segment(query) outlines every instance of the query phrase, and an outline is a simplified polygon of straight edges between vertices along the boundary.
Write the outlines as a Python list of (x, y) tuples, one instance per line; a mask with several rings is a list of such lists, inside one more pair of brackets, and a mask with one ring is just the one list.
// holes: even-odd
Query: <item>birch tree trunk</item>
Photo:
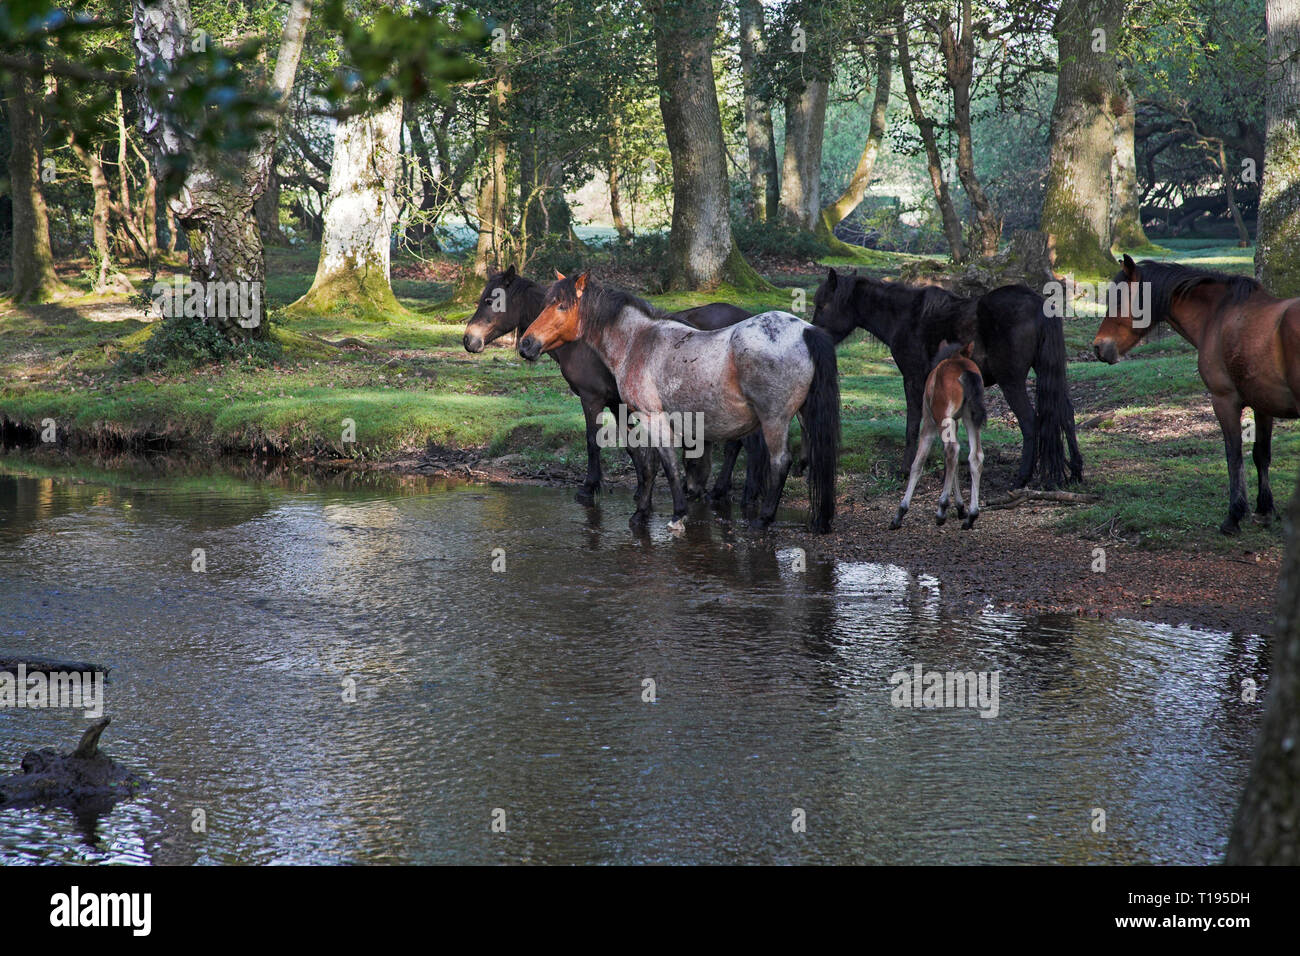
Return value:
[(1114, 50), (1122, 23), (1124, 0), (1063, 0), (1053, 30), (1058, 42), (1059, 56), (1057, 96), (1051, 118), (1049, 165), (1040, 229), (1055, 239), (1058, 271), (1110, 276), (1117, 266), (1111, 254), (1112, 163), (1115, 149), (1116, 103), (1122, 96)]
[(390, 284), (391, 241), (399, 210), (396, 196), (400, 162), (400, 137), (403, 112), (402, 101), (396, 98), (383, 109), (347, 117), (336, 126), (319, 261), (313, 284), (307, 293), (289, 307), (291, 312), (320, 314), (346, 309), (377, 317), (401, 310)]
[(867, 139), (855, 169), (846, 187), (839, 197), (821, 210), (817, 230), (822, 237), (833, 245), (839, 241), (834, 234), (835, 228), (857, 209), (866, 196), (874, 167), (884, 137), (892, 80), (891, 37), (881, 37), (876, 41), (875, 50), (877, 72), (874, 98)]
[(661, 111), (672, 160), (673, 186), (673, 210), (666, 278), (669, 289), (709, 289), (725, 281), (746, 290), (766, 285), (739, 254), (730, 231), (729, 192), (722, 127), (712, 64), (713, 40), (722, 0), (658, 0), (652, 5)]
[[(508, 230), (507, 207), (509, 198), (506, 172), (507, 152), (506, 110), (510, 87), (508, 64), (503, 51), (497, 59), (495, 71), (496, 77), (489, 106), (487, 142), (486, 150), (487, 168), (477, 190), (478, 238), (475, 260), (474, 275), (481, 279), (486, 279), (490, 271), (504, 268)], [(505, 24), (506, 34), (509, 35), (509, 24)]]
[(54, 270), (47, 210), (40, 186), (41, 123), (37, 103), (39, 84), (32, 76), (12, 70), (4, 93), (11, 143), (9, 162), (10, 189), (12, 200), (12, 282), (7, 294), (17, 302), (43, 302), (54, 298), (64, 290)]
[(1300, 61), (1300, 0), (1267, 0), (1266, 11), (1268, 30), (1267, 46), (1266, 143), (1257, 232), (1255, 264), (1257, 278), (1276, 296), (1290, 297), (1300, 295)]
[[(166, 199), (168, 207), (188, 241), (191, 280), (203, 283), (251, 283), (260, 293), (265, 281), (265, 260), (253, 204), (266, 188), (273, 149), (278, 135), (280, 112), (277, 108), (253, 149), (243, 156), (222, 158), (239, 172), (233, 179), (220, 175), (215, 158), (198, 151), (173, 108), (174, 92), (168, 92), (157, 105), (146, 94), (140, 97), (141, 131), (154, 152), (153, 162), (158, 180), (166, 182), (165, 172), (182, 155), (190, 160), (180, 191)], [(133, 29), (137, 72), (146, 87), (165, 82), (190, 44), (192, 19), (188, 0), (133, 0)], [(289, 95), (298, 67), (312, 5), (310, 0), (291, 0), (270, 85), (278, 107)], [(217, 315), (203, 317), (232, 337), (259, 337), (265, 333), (264, 316)]]

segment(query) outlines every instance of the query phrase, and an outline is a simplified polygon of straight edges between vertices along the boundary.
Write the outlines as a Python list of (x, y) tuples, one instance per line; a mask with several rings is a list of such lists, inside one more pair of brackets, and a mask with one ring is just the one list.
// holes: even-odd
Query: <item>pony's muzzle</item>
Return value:
[(1094, 341), (1094, 350), (1098, 359), (1108, 364), (1116, 364), (1119, 360), (1118, 348), (1112, 340)]
[(536, 360), (541, 353), (541, 342), (534, 336), (528, 334), (519, 344), (518, 350), (521, 356), (527, 360), (532, 361)]
[(463, 345), (466, 351), (472, 353), (479, 353), (483, 351), (486, 344), (482, 336), (467, 332), (463, 338)]

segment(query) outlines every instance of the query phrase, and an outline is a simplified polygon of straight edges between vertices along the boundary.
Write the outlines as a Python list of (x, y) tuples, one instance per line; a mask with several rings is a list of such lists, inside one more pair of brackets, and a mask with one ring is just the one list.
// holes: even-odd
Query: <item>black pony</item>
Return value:
[[(593, 350), (585, 342), (578, 341), (561, 346), (549, 353), (559, 364), (562, 375), (581, 402), (585, 419), (588, 466), (585, 481), (575, 496), (580, 503), (590, 505), (601, 484), (600, 448), (597, 441), (600, 413), (607, 407), (616, 417), (621, 400), (614, 377)], [(512, 266), (490, 276), (463, 336), (463, 345), (468, 352), (481, 353), (487, 344), (513, 331), (522, 334), (542, 310), (546, 287), (523, 276)], [(751, 316), (748, 311), (727, 303), (717, 302), (676, 313), (671, 317), (705, 331), (725, 328)], [(755, 470), (763, 468), (767, 458), (761, 434), (745, 438), (747, 469), (744, 502), (746, 514), (754, 508), (764, 483), (761, 475), (755, 478)], [(724, 501), (730, 492), (734, 466), (742, 446), (741, 440), (726, 443), (722, 470), (710, 494), (715, 501)], [(710, 463), (707, 455), (688, 461), (686, 477), (689, 497), (700, 497), (707, 482)], [(658, 463), (656, 457), (638, 448), (628, 448), (638, 477), (638, 501), (642, 490), (642, 474), (653, 485)]]
[[(903, 377), (907, 407), (905, 471), (915, 458), (925, 382), (942, 342), (974, 342), (973, 359), (982, 371), (984, 386), (999, 385), (1022, 430), (1023, 446), (1016, 486), (1027, 486), (1038, 466), (1042, 486), (1052, 489), (1066, 483), (1066, 465), (1062, 435), (1069, 444), (1069, 480), (1081, 481), (1083, 464), (1076, 440), (1074, 413), (1065, 378), (1066, 358), (1062, 320), (1046, 313), (1043, 297), (1026, 286), (1003, 286), (975, 299), (962, 297), (935, 286), (916, 287), (853, 275), (839, 275), (833, 268), (815, 293), (813, 323), (829, 332), (838, 344), (859, 326), (886, 344)], [(1036, 372), (1036, 404), (1030, 402), (1026, 382), (1030, 368)]]

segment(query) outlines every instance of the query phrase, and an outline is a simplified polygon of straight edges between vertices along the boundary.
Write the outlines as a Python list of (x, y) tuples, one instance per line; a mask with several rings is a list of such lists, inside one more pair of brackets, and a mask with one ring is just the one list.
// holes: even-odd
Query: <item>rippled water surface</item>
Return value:
[[(0, 862), (281, 863), (957, 862), (1211, 862), (1220, 860), (1250, 754), (1256, 716), (1233, 695), (1243, 677), (1263, 681), (1261, 639), (1178, 628), (985, 614), (955, 618), (938, 607), (939, 582), (890, 565), (815, 562), (797, 572), (793, 554), (700, 512), (680, 538), (667, 535), (662, 514), (643, 539), (628, 533), (629, 496), (615, 491), (597, 512), (580, 509), (567, 491), (524, 487), (490, 488), (405, 481), (360, 488), (296, 482), (37, 470), (0, 458), (0, 650), (109, 664), (107, 752), (148, 777), (149, 789), (98, 818), (75, 818), (68, 810), (0, 809)], [(999, 672), (999, 713), (895, 708), (889, 676), (914, 668)], [(79, 712), (0, 709), (0, 764), (7, 773), (30, 748), (70, 749), (87, 722)], [(205, 550), (207, 573), (191, 571), (194, 548)], [(206, 813), (207, 833), (191, 832), (196, 809)], [(1092, 831), (1095, 809), (1106, 811), (1105, 833)], [(355, 680), (356, 702), (343, 701), (347, 679)]]

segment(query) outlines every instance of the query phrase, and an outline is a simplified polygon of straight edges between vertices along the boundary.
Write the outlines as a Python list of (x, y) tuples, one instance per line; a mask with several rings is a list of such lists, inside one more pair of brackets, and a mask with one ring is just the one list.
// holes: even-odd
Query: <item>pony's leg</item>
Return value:
[(586, 443), (588, 460), (586, 477), (582, 486), (575, 494), (575, 499), (578, 503), (589, 506), (594, 503), (594, 494), (599, 490), (601, 482), (601, 450), (597, 440), (600, 416), (605, 407), (605, 397), (588, 393), (580, 396), (586, 427)]
[(726, 442), (724, 448), (724, 456), (721, 469), (710, 493), (711, 499), (715, 502), (722, 502), (730, 496), (734, 468), (743, 444), (739, 439), (733, 439)]
[(702, 442), (702, 455), (694, 459), (683, 456), (685, 460), (685, 490), (689, 500), (698, 500), (704, 496), (708, 487), (708, 481), (712, 463), (712, 442)]
[(1271, 446), (1274, 418), (1255, 411), (1256, 438), (1252, 451), (1252, 457), (1257, 471), (1258, 481), (1258, 491), (1256, 513), (1266, 523), (1274, 513), (1274, 502), (1269, 481), (1269, 469), (1271, 461)]
[(911, 467), (909, 481), (897, 513), (890, 526), (891, 530), (896, 530), (900, 527), (905, 516), (910, 507), (910, 502), (917, 484), (923, 472), (926, 459), (937, 431), (932, 421), (927, 417), (925, 424), (919, 439), (918, 448)]
[(1212, 397), (1212, 405), (1223, 431), (1226, 459), (1230, 482), (1229, 496), (1230, 502), (1228, 515), (1219, 529), (1225, 534), (1231, 535), (1239, 532), (1239, 522), (1249, 511), (1245, 487), (1245, 471), (1241, 437), (1241, 416), (1243, 405), (1235, 396), (1222, 397)]
[(646, 526), (652, 507), (654, 482), (657, 474), (658, 459), (653, 449), (638, 447), (629, 447), (628, 451), (632, 458), (637, 474), (637, 487), (635, 495), (635, 511), (628, 524), (635, 530), (642, 529)]
[(789, 425), (788, 420), (774, 423), (763, 423), (762, 428), (769, 455), (768, 479), (762, 506), (758, 516), (750, 520), (750, 529), (761, 530), (770, 526), (775, 516), (792, 461), (788, 447)]
[(971, 529), (979, 514), (979, 492), (984, 456), (982, 449), (982, 439), (978, 429), (974, 424), (973, 417), (968, 410), (964, 415), (969, 444), (969, 464), (971, 475), (971, 494), (969, 511), (961, 527), (965, 530)]
[[(681, 474), (679, 470), (676, 449), (670, 441), (650, 450), (658, 453), (658, 459), (663, 468), (670, 487), (673, 501), (673, 517), (669, 524), (669, 530), (678, 531), (684, 529), (684, 519), (687, 512), (687, 501)], [(671, 434), (668, 429), (667, 417), (659, 419), (659, 435)]]
[(924, 381), (923, 377), (919, 383), (907, 381), (906, 377), (904, 381), (906, 404), (906, 422), (904, 460), (901, 474), (906, 474), (914, 461), (921, 427)]
[[(960, 450), (956, 435), (954, 434), (950, 442), (946, 437), (943, 441), (945, 467), (943, 487), (935, 517), (936, 524), (941, 526), (945, 523), (948, 509), (954, 494), (959, 504), (959, 513), (965, 509), (962, 503), (959, 484), (959, 456)], [(955, 434), (956, 427), (954, 421), (951, 425)]]
[(1001, 382), (1003, 393), (1016, 418), (1022, 434), (1022, 458), (1014, 487), (1025, 487), (1032, 478), (1036, 462), (1037, 446), (1035, 411), (1024, 382)]

